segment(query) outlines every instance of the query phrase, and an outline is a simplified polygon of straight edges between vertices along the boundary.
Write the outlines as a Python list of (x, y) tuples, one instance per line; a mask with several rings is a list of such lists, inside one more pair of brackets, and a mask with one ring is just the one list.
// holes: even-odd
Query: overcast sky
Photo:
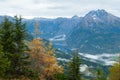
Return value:
[(8, 15), (12, 16), (17, 15), (22, 15), (22, 17), (29, 18), (36, 17), (40, 16), (38, 17), (48, 17), (52, 18), (57, 17), (71, 17), (75, 15), (82, 16), (83, 16), (87, 13), (92, 10), (103, 9), (107, 10), (106, 11), (111, 13), (115, 15), (120, 17), (120, 0), (0, 0), (0, 15)]

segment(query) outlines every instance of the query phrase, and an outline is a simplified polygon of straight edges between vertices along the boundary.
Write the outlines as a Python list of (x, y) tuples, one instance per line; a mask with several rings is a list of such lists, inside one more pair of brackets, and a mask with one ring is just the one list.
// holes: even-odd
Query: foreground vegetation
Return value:
[(98, 67), (95, 71), (94, 75), (91, 77), (87, 78), (83, 75), (82, 75), (80, 71), (81, 61), (77, 51), (75, 52), (72, 59), (68, 62), (66, 71), (64, 70), (64, 66), (59, 65), (55, 55), (55, 48), (54, 50), (51, 43), (46, 44), (42, 39), (34, 38), (31, 42), (25, 43), (26, 34), (27, 34), (25, 26), (27, 25), (24, 23), (22, 23), (22, 18), (20, 17), (15, 16), (14, 19), (15, 20), (10, 21), (6, 16), (4, 20), (1, 24), (0, 27), (0, 79), (3, 80), (44, 80), (120, 80), (120, 61), (110, 68), (110, 74), (106, 76), (105, 76), (103, 71)]

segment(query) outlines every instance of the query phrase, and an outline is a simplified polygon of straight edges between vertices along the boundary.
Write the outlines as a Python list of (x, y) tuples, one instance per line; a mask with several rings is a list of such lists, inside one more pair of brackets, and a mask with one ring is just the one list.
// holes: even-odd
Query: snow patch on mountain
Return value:
[(66, 40), (66, 35), (64, 34), (60, 35), (58, 35), (54, 37), (49, 39), (51, 41), (62, 41)]
[(92, 16), (93, 20), (96, 20), (97, 18), (95, 14)]

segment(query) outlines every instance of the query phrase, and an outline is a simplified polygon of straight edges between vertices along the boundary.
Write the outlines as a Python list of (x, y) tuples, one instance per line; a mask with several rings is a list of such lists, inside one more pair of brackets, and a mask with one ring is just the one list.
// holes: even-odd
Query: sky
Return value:
[(9, 16), (20, 15), (24, 18), (28, 18), (41, 17), (49, 18), (64, 17), (71, 17), (75, 15), (78, 15), (79, 17), (83, 16), (89, 12), (89, 11), (94, 10), (100, 9), (104, 9), (108, 12), (111, 13), (116, 16), (120, 17), (120, 0), (0, 0), (0, 15), (7, 15)]

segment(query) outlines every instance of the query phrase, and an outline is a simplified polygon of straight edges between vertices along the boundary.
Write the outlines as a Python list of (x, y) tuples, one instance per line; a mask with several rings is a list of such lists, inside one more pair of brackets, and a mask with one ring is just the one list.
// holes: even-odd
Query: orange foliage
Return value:
[(117, 64), (113, 64), (115, 65), (111, 68), (110, 69), (110, 75), (109, 76), (110, 80), (119, 80), (120, 78), (120, 71), (119, 70), (120, 66)]
[(30, 51), (31, 49), (30, 53), (30, 57), (31, 63), (32, 61), (31, 67), (37, 71), (39, 76), (43, 78), (43, 77), (45, 78), (48, 77), (46, 78), (51, 77), (55, 74), (64, 72), (63, 71), (63, 68), (62, 67), (58, 65), (54, 52), (55, 51), (52, 47), (52, 46), (51, 42), (49, 45), (45, 45), (45, 42), (42, 40), (38, 39), (34, 39), (29, 45)]

